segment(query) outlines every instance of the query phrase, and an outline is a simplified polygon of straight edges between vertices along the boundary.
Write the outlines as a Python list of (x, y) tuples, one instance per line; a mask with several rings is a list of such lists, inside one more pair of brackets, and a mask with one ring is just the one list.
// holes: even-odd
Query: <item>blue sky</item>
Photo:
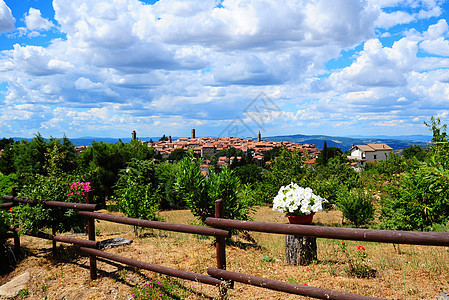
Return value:
[(195, 128), (198, 136), (234, 135), (241, 137), (252, 136), (259, 131), (265, 136), (297, 134), (318, 134), (339, 136), (358, 135), (394, 135), (431, 134), (422, 122), (429, 121), (432, 115), (439, 117), (443, 123), (449, 123), (449, 49), (448, 2), (438, 0), (293, 0), (285, 1), (265, 0), (183, 1), (171, 0), (149, 1), (127, 0), (58, 0), (48, 1), (26, 0), (0, 0), (0, 137), (30, 137), (39, 132), (44, 136), (60, 137), (64, 134), (71, 138), (87, 136), (128, 137), (134, 129), (141, 136), (190, 136), (190, 128)]

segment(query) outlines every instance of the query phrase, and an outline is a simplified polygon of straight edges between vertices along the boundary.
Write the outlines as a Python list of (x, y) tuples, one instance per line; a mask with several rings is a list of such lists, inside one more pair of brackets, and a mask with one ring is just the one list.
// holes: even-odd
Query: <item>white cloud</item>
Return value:
[(50, 21), (42, 17), (41, 14), (40, 10), (34, 8), (30, 8), (28, 14), (25, 15), (25, 20), (26, 28), (31, 31), (42, 31), (40, 30), (46, 31), (51, 29), (55, 25)]
[(0, 0), (0, 33), (9, 32), (14, 30), (15, 28), (15, 19), (12, 14), (10, 9), (3, 0)]

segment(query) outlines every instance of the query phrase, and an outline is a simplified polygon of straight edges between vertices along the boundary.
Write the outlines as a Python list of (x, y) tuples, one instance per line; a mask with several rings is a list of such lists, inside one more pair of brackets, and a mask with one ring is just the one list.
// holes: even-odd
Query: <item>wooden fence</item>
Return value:
[[(207, 218), (205, 222), (209, 227), (152, 221), (116, 216), (95, 212), (96, 204), (91, 204), (92, 192), (87, 193), (86, 204), (49, 201), (39, 201), (17, 198), (14, 191), (12, 196), (3, 196), (3, 199), (11, 202), (1, 204), (0, 208), (9, 208), (19, 203), (38, 204), (49, 206), (77, 209), (80, 215), (87, 217), (88, 240), (65, 237), (42, 233), (33, 236), (60, 242), (69, 243), (80, 246), (80, 250), (88, 254), (90, 262), (90, 278), (94, 281), (97, 277), (96, 257), (100, 257), (170, 276), (199, 282), (216, 286), (220, 288), (220, 299), (227, 299), (227, 289), (232, 288), (234, 281), (269, 289), (321, 299), (381, 299), (378, 298), (307, 286), (264, 278), (226, 270), (226, 249), (225, 240), (230, 237), (230, 229), (254, 231), (279, 234), (286, 234), (335, 239), (364, 241), (403, 244), (411, 244), (441, 246), (449, 246), (449, 233), (425, 232), (417, 232), (327, 227), (290, 224), (281, 224), (224, 219), (224, 202), (220, 200), (215, 201), (215, 218)], [(208, 275), (164, 267), (112, 254), (98, 249), (100, 244), (95, 239), (95, 219), (149, 228), (212, 236), (216, 237), (216, 268), (210, 266), (207, 270)], [(14, 246), (16, 251), (20, 250), (19, 228), (10, 228), (14, 235)]]

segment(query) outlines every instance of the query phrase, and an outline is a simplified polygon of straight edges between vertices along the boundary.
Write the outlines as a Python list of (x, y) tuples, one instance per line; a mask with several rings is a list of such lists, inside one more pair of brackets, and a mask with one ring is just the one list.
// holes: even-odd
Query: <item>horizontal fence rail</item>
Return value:
[(198, 282), (204, 283), (206, 284), (219, 286), (222, 281), (213, 277), (202, 274), (174, 269), (144, 262), (120, 256), (99, 250), (96, 249), (80, 247), (80, 250), (89, 254), (105, 258), (111, 260), (123, 263), (129, 265), (166, 275)]
[(0, 208), (9, 208), (14, 206), (14, 203), (12, 202), (8, 202), (6, 203), (2, 203), (0, 204)]
[(96, 210), (97, 206), (96, 204), (74, 203), (69, 202), (49, 201), (41, 201), (23, 198), (19, 198), (5, 195), (3, 199), (11, 201), (16, 202), (35, 205), (40, 204), (47, 206), (58, 207), (73, 209), (82, 210), (92, 211)]
[(80, 211), (79, 214), (87, 217), (109, 221), (119, 223), (143, 227), (157, 229), (172, 231), (195, 234), (205, 235), (219, 237), (230, 237), (230, 232), (227, 230), (220, 229), (202, 226), (190, 225), (185, 224), (171, 223), (156, 221), (152, 221), (133, 218), (118, 216), (107, 214), (95, 212)]
[(428, 245), (433, 246), (449, 246), (449, 232), (421, 232), (367, 229), (349, 228), (328, 227), (308, 225), (286, 224), (259, 222), (245, 221), (217, 218), (208, 218), (204, 221), (207, 225), (219, 228), (247, 230), (252, 231), (271, 233), (296, 235), (335, 239), (387, 243), (402, 244)]
[(252, 285), (273, 290), (287, 292), (291, 294), (295, 294), (305, 296), (321, 299), (350, 300), (370, 300), (381, 299), (383, 298), (378, 298), (342, 292), (333, 290), (314, 287), (274, 280), (250, 275), (241, 273), (233, 272), (221, 269), (213, 268), (208, 268), (207, 271), (209, 275), (216, 277)]
[[(79, 246), (95, 248), (99, 248), (99, 246), (100, 242), (90, 240), (86, 240), (68, 237), (49, 234), (42, 232), (33, 233), (28, 231), (24, 233), (24, 234), (35, 237), (54, 241), (59, 242), (74, 244)], [(10, 227), (10, 230), (14, 232), (19, 232), (21, 228), (15, 227)]]

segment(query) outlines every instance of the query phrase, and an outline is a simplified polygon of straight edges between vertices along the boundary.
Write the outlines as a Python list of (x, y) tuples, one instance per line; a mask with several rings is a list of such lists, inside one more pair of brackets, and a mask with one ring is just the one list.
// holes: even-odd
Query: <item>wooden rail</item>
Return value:
[(401, 244), (427, 245), (434, 246), (449, 246), (449, 232), (421, 232), (405, 231), (383, 230), (348, 228), (342, 228), (318, 226), (291, 224), (285, 224), (245, 221), (217, 218), (208, 218), (204, 221), (207, 225), (219, 228), (235, 229), (271, 233), (298, 235), (332, 239), (351, 240), (359, 241)]

